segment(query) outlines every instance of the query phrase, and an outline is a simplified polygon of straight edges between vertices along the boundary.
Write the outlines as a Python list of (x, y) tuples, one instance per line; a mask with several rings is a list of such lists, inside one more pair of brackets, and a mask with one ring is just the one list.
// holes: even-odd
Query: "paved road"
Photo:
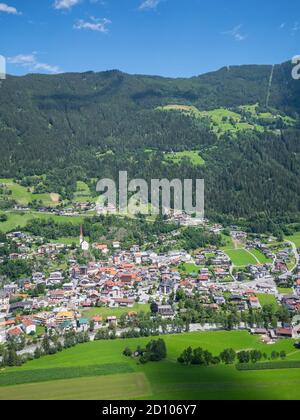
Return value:
[(296, 246), (295, 243), (294, 243), (290, 241), (285, 241), (291, 245), (293, 250), (296, 261), (296, 263), (291, 270), (289, 270), (288, 274), (293, 274), (293, 272), (297, 267), (299, 265), (300, 257)]

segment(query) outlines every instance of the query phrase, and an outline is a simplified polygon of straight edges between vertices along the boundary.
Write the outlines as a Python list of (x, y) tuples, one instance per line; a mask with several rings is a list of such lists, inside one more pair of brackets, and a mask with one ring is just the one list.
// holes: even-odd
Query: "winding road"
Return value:
[(294, 271), (297, 267), (299, 265), (300, 257), (298, 251), (298, 250), (295, 243), (287, 240), (285, 241), (290, 244), (292, 247), (296, 261), (296, 263), (288, 272), (288, 274), (292, 275)]

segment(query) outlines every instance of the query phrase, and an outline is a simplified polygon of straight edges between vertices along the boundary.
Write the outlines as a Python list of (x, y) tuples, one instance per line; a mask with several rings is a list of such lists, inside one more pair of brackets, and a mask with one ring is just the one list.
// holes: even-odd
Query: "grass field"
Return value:
[(224, 251), (229, 250), (230, 250), (234, 249), (234, 244), (232, 238), (228, 236), (222, 234), (222, 238), (224, 242), (224, 246), (220, 248)]
[(87, 310), (83, 310), (82, 312), (83, 316), (89, 318), (97, 315), (102, 317), (105, 318), (109, 316), (115, 316), (119, 318), (121, 315), (126, 314), (133, 311), (136, 312), (144, 312), (146, 313), (150, 311), (150, 307), (149, 305), (141, 304), (136, 304), (131, 308), (109, 308), (105, 307), (101, 308), (92, 308)]
[[(77, 237), (63, 237), (56, 240), (51, 241), (52, 243), (68, 245), (74, 245), (72, 244), (79, 245), (79, 236)], [(88, 240), (88, 238), (84, 238), (87, 240)]]
[[(179, 335), (169, 335), (164, 337), (168, 351), (167, 361), (139, 366), (136, 360), (123, 356), (122, 352), (127, 345), (133, 350), (139, 345), (144, 346), (151, 338), (104, 341), (83, 344), (55, 355), (32, 361), (21, 367), (6, 369), (0, 372), (0, 399), (155, 399), (159, 400), (196, 399), (300, 399), (300, 375), (297, 369), (240, 372), (233, 366), (223, 366), (206, 368), (181, 366), (175, 361), (181, 352), (190, 345), (195, 348), (200, 346), (216, 355), (226, 348), (231, 347), (236, 350), (247, 349), (259, 349), (269, 354), (274, 350), (285, 350), (288, 355), (287, 360), (300, 360), (300, 352), (294, 349), (292, 340), (285, 340), (270, 347), (259, 342), (258, 338), (250, 335), (246, 332), (210, 332), (208, 333), (191, 333)], [(18, 384), (7, 386), (9, 376), (17, 378)], [(91, 377), (91, 366), (95, 368), (95, 375)], [(53, 375), (62, 379), (50, 380)], [(119, 367), (128, 371), (118, 371)], [(26, 382), (22, 384), (22, 376)], [(37, 381), (38, 383), (27, 383)]]
[(294, 291), (292, 288), (283, 288), (277, 287), (278, 292), (281, 294), (286, 295), (284, 294), (289, 295), (293, 295)]
[(200, 266), (195, 265), (197, 264), (189, 263), (184, 263), (180, 268), (182, 267), (182, 271), (187, 274), (197, 273), (198, 274), (200, 270)]
[[(197, 119), (208, 119), (211, 124), (211, 129), (218, 137), (225, 133), (230, 133), (236, 135), (238, 132), (248, 130), (255, 130), (261, 132), (265, 130), (264, 125), (262, 125), (261, 120), (265, 120), (264, 123), (270, 124), (270, 129), (274, 130), (271, 125), (275, 121), (281, 118), (289, 125), (294, 125), (296, 121), (291, 118), (279, 115), (280, 114), (271, 114), (270, 112), (262, 113), (257, 112), (257, 105), (248, 105), (242, 106), (237, 110), (241, 112), (234, 112), (229, 109), (223, 108), (219, 108), (207, 111), (201, 111), (193, 106), (174, 104), (170, 104), (170, 105), (159, 107), (158, 110), (163, 111), (171, 111), (179, 112), (187, 116)], [(245, 119), (242, 115), (245, 110), (249, 115)]]
[(76, 203), (95, 202), (96, 200), (96, 198), (92, 196), (89, 186), (85, 183), (81, 181), (78, 181), (77, 184), (77, 189), (74, 195), (74, 197), (72, 201)]
[(259, 261), (262, 264), (272, 263), (272, 260), (267, 258), (263, 253), (256, 249), (251, 249), (251, 254), (253, 254)]
[(264, 294), (258, 294), (257, 296), (261, 305), (263, 306), (270, 305), (274, 305), (278, 306), (277, 301), (274, 295)]
[(206, 163), (197, 151), (182, 151), (184, 152), (179, 152), (169, 153), (165, 154), (165, 158), (167, 161), (171, 161), (174, 163), (178, 164), (184, 159), (189, 159), (193, 165), (198, 166), (204, 165)]
[(286, 239), (294, 243), (298, 247), (296, 248), (300, 248), (300, 232), (297, 233), (291, 236), (286, 237), (285, 239)]
[(27, 205), (34, 200), (41, 200), (45, 206), (50, 207), (55, 207), (58, 203), (60, 197), (56, 194), (47, 194), (49, 193), (41, 194), (33, 194), (31, 190), (29, 192), (27, 188), (22, 186), (16, 183), (14, 183), (12, 179), (0, 179), (0, 184), (5, 184), (8, 189), (12, 191), (12, 195), (8, 197), (14, 200), (21, 205)]
[(79, 216), (74, 217), (66, 216), (62, 216), (50, 215), (41, 213), (33, 212), (28, 212), (24, 213), (18, 212), (5, 212), (8, 218), (7, 222), (0, 223), (0, 231), (5, 233), (15, 229), (18, 227), (22, 228), (25, 227), (28, 221), (35, 219), (40, 219), (44, 220), (51, 219), (57, 222), (70, 222), (79, 224), (84, 222), (84, 218)]
[(14, 400), (17, 394), (19, 400), (95, 400), (118, 399), (131, 399), (141, 397), (151, 393), (150, 385), (142, 372), (137, 373), (106, 376), (104, 381), (103, 377), (89, 377), (82, 379), (74, 379), (55, 381), (41, 384), (37, 383), (0, 388), (0, 400)]
[(229, 249), (225, 250), (226, 253), (229, 257), (234, 265), (234, 266), (239, 267), (244, 267), (251, 264), (256, 266), (257, 262), (253, 255), (244, 249), (228, 250)]
[(105, 376), (108, 375), (134, 372), (134, 369), (129, 364), (123, 363), (116, 363), (112, 364), (107, 364), (87, 366), (69, 367), (63, 367), (47, 369), (36, 369), (28, 371), (22, 370), (12, 372), (8, 370), (0, 375), (0, 387), (3, 386), (15, 385), (29, 383), (47, 382), (49, 381), (65, 379), (73, 379), (83, 377)]
[(229, 132), (235, 134), (240, 131), (251, 130), (255, 129), (259, 131), (263, 131), (264, 130), (262, 126), (258, 124), (251, 124), (247, 122), (242, 120), (242, 116), (238, 113), (225, 108), (220, 108), (208, 111), (199, 111), (196, 107), (192, 106), (176, 105), (168, 105), (160, 108), (158, 110), (169, 111), (175, 111), (183, 113), (185, 115), (198, 119), (203, 119), (207, 118), (211, 123), (211, 130), (215, 132), (215, 134), (219, 136), (225, 133)]

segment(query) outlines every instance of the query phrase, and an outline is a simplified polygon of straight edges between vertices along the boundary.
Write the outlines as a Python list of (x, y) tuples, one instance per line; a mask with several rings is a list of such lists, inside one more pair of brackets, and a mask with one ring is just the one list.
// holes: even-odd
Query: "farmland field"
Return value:
[(46, 193), (42, 194), (33, 194), (33, 192), (27, 188), (22, 186), (15, 182), (11, 179), (0, 179), (0, 184), (3, 184), (13, 193), (8, 197), (14, 200), (21, 205), (27, 205), (34, 200), (41, 200), (44, 206), (55, 207), (58, 203), (60, 197), (56, 194), (50, 194)]
[(106, 376), (104, 381), (102, 377), (95, 377), (80, 379), (74, 379), (55, 381), (42, 384), (38, 383), (12, 386), (0, 389), (0, 399), (5, 400), (13, 399), (17, 395), (19, 400), (40, 400), (82, 400), (128, 399), (137, 398), (151, 392), (148, 381), (143, 373), (133, 373), (131, 374), (126, 374)]
[[(285, 340), (270, 347), (259, 342), (258, 338), (250, 335), (246, 332), (210, 332), (208, 333), (193, 333), (165, 336), (168, 353), (167, 361), (139, 365), (135, 359), (123, 357), (122, 352), (127, 345), (133, 350), (139, 345), (144, 346), (151, 338), (104, 341), (83, 344), (58, 354), (32, 361), (21, 367), (5, 369), (0, 374), (0, 399), (158, 399), (255, 399), (300, 399), (300, 378), (298, 369), (240, 372), (233, 366), (221, 365), (217, 367), (204, 368), (193, 366), (181, 366), (175, 361), (181, 352), (190, 345), (194, 348), (201, 346), (216, 355), (226, 348), (231, 347), (236, 350), (247, 349), (259, 349), (269, 354), (274, 350), (278, 351), (285, 350), (288, 355), (287, 360), (300, 360), (300, 352), (295, 351), (292, 340)], [(94, 365), (95, 375), (90, 371)], [(62, 379), (50, 380), (55, 377)], [(9, 383), (9, 377), (13, 378)], [(13, 385), (14, 381), (19, 385)]]
[(234, 250), (227, 250), (225, 251), (233, 263), (235, 267), (243, 267), (251, 264), (256, 266), (257, 262), (253, 255), (247, 251), (243, 249), (238, 249)]
[(46, 220), (51, 219), (57, 222), (65, 222), (78, 223), (78, 224), (83, 222), (84, 218), (79, 216), (74, 217), (66, 216), (62, 216), (52, 215), (34, 212), (4, 212), (7, 216), (8, 220), (4, 222), (0, 223), (0, 231), (5, 233), (15, 229), (19, 227), (21, 228), (25, 227), (29, 220), (38, 219)]

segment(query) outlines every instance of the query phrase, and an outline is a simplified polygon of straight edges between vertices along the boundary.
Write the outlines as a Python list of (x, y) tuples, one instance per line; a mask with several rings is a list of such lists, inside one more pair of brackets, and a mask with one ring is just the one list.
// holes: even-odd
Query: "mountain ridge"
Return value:
[[(34, 175), (46, 175), (48, 192), (59, 192), (63, 197), (71, 195), (75, 188), (77, 178), (82, 180), (104, 177), (117, 178), (118, 170), (128, 170), (129, 176), (148, 179), (152, 177), (176, 178), (179, 172), (182, 178), (206, 178), (208, 204), (215, 212), (243, 216), (252, 214), (249, 192), (258, 194), (252, 211), (290, 212), (297, 213), (300, 208), (298, 197), (300, 167), (299, 140), (300, 83), (291, 78), (292, 63), (284, 63), (274, 67), (272, 82), (270, 87), (271, 66), (250, 65), (233, 67), (229, 70), (225, 67), (217, 71), (187, 79), (173, 79), (156, 76), (130, 75), (118, 71), (74, 73), (54, 75), (31, 75), (19, 77), (12, 76), (3, 82), (0, 89), (0, 153), (2, 157), (0, 176), (18, 178)], [(157, 108), (173, 104), (195, 107), (200, 111), (208, 111), (221, 108), (234, 109), (241, 106), (258, 104), (260, 113), (275, 112), (292, 117), (296, 122), (294, 127), (279, 127), (277, 135), (266, 128), (263, 132), (247, 131), (240, 133), (234, 138), (226, 130), (218, 135), (212, 131), (206, 121), (174, 112), (157, 112)], [(186, 159), (175, 162), (171, 160), (165, 162), (163, 153), (174, 152), (199, 151), (205, 162), (203, 167), (195, 167)], [(271, 191), (263, 184), (270, 176), (273, 180)], [(151, 154), (144, 152), (149, 148), (157, 151)], [(270, 99), (268, 108), (265, 103), (268, 95)], [(219, 197), (214, 204), (214, 196)]]

